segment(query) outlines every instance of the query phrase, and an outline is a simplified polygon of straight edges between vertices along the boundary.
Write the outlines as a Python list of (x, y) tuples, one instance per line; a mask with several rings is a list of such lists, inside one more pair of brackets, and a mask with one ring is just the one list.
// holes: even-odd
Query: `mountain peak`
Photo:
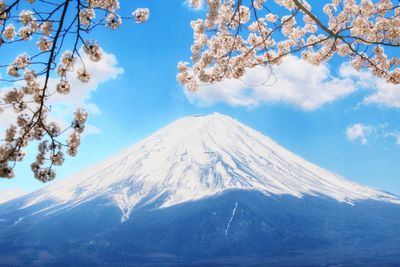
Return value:
[(239, 122), (237, 121), (231, 117), (220, 113), (214, 112), (215, 113), (207, 114), (202, 114), (190, 116), (187, 116), (179, 119), (167, 126), (168, 127), (182, 127), (194, 129), (199, 129), (197, 128), (203, 127), (208, 124), (214, 124), (223, 123), (224, 125), (229, 124), (234, 124)]
[(74, 206), (98, 197), (110, 199), (121, 209), (123, 221), (127, 219), (135, 208), (151, 204), (161, 207), (166, 207), (215, 195), (227, 190), (235, 189), (259, 191), (266, 195), (290, 195), (301, 198), (306, 195), (330, 197), (338, 201), (352, 204), (359, 200), (370, 199), (400, 203), (399, 198), (381, 191), (360, 185), (321, 168), (290, 152), (269, 138), (228, 116), (217, 113), (207, 115), (184, 117), (170, 124), (149, 137), (108, 160), (60, 181), (30, 195), (24, 203), (25, 208), (49, 199), (54, 201), (55, 205), (63, 208)]

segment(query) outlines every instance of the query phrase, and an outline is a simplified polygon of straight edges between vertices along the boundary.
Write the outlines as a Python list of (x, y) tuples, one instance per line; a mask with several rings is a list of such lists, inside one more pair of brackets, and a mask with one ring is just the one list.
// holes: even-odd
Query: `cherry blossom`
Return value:
[[(122, 24), (122, 19), (130, 19), (138, 23), (145, 23), (149, 18), (150, 11), (146, 8), (138, 8), (132, 13), (133, 17), (120, 15), (120, 4), (118, 0), (71, 0), (57, 1), (53, 0), (41, 1), (27, 0), (28, 6), (24, 5), (24, 10), (17, 9), (23, 0), (0, 0), (0, 47), (23, 41), (27, 42), (33, 41), (37, 48), (37, 53), (32, 55), (19, 51), (12, 62), (5, 63), (1, 66), (8, 77), (0, 77), (0, 81), (10, 84), (13, 89), (0, 93), (0, 114), (6, 110), (11, 110), (15, 115), (15, 121), (4, 132), (4, 139), (0, 139), (0, 178), (11, 178), (15, 177), (14, 168), (16, 163), (23, 160), (26, 154), (23, 149), (31, 143), (38, 143), (38, 151), (35, 161), (30, 165), (35, 178), (43, 182), (50, 181), (56, 177), (54, 166), (60, 166), (64, 163), (66, 154), (73, 157), (77, 154), (81, 138), (89, 114), (84, 109), (80, 108), (74, 113), (70, 126), (64, 128), (56, 121), (49, 120), (51, 109), (48, 104), (52, 97), (58, 94), (65, 95), (80, 88), (73, 88), (70, 79), (75, 76), (80, 82), (85, 83), (90, 81), (90, 74), (81, 53), (87, 54), (89, 59), (94, 62), (100, 61), (103, 55), (103, 50), (98, 42), (89, 37), (94, 28), (103, 27), (115, 30)], [(54, 88), (50, 87), (49, 79), (55, 77), (59, 79)], [(72, 47), (67, 47), (72, 43)]]
[[(196, 20), (192, 22), (194, 40), (191, 49), (192, 53), (191, 62), (179, 62), (177, 80), (190, 91), (198, 91), (201, 84), (217, 82), (226, 79), (233, 78), (240, 79), (247, 69), (259, 66), (268, 66), (279, 64), (285, 56), (292, 54), (300, 56), (306, 61), (314, 65), (318, 65), (335, 57), (339, 57), (351, 62), (352, 66), (358, 70), (363, 69), (369, 69), (373, 75), (384, 78), (388, 83), (399, 84), (400, 78), (399, 61), (395, 54), (386, 52), (400, 47), (400, 9), (398, 1), (390, 0), (337, 0), (327, 1), (321, 11), (315, 10), (306, 0), (207, 0), (208, 12), (205, 19)], [(198, 6), (197, 1), (191, 1), (194, 8)]]

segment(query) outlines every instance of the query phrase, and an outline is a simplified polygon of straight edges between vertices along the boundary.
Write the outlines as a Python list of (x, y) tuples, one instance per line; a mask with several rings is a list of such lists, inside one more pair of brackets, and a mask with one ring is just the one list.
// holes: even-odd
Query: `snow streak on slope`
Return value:
[(214, 195), (228, 189), (258, 190), (268, 195), (275, 194), (287, 194), (299, 197), (306, 195), (325, 196), (333, 198), (341, 202), (353, 203), (358, 200), (370, 199), (400, 203), (400, 199), (392, 195), (357, 184), (319, 167), (288, 151), (269, 138), (229, 117), (216, 113), (206, 116), (185, 117), (169, 125), (143, 141), (129, 148), (112, 158), (47, 187), (32, 194), (27, 198), (22, 207), (27, 207), (48, 200), (53, 200), (53, 205), (41, 211), (51, 210), (55, 211), (75, 206), (99, 197), (106, 197), (118, 206), (122, 213), (122, 221), (127, 220), (135, 208), (157, 201), (158, 207), (165, 207)]
[(235, 216), (238, 204), (238, 202), (235, 202), (235, 205), (233, 209), (232, 214), (228, 222), (227, 226), (225, 230), (225, 235), (228, 236), (228, 233), (230, 225), (231, 224), (234, 217)]

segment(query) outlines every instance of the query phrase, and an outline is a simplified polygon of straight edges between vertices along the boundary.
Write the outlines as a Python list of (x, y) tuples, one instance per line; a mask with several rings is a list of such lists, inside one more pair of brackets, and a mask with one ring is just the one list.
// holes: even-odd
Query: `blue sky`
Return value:
[[(93, 33), (93, 38), (97, 39), (105, 51), (110, 54), (104, 69), (114, 71), (112, 75), (99, 74), (98, 83), (89, 88), (73, 88), (84, 92), (81, 101), (89, 105), (92, 111), (89, 121), (92, 133), (85, 136), (77, 157), (67, 159), (63, 167), (57, 169), (58, 180), (101, 160), (105, 159), (128, 146), (137, 142), (169, 123), (183, 116), (216, 112), (227, 114), (270, 137), (285, 147), (310, 161), (352, 180), (400, 195), (400, 145), (396, 143), (396, 135), (400, 129), (400, 109), (397, 105), (400, 95), (390, 97), (383, 94), (389, 90), (383, 85), (372, 83), (367, 86), (362, 82), (374, 80), (369, 76), (352, 77), (339, 77), (344, 82), (332, 86), (332, 79), (344, 65), (336, 60), (322, 70), (326, 77), (317, 81), (313, 88), (308, 82), (314, 72), (306, 73), (294, 58), (288, 66), (298, 72), (300, 78), (293, 84), (286, 85), (291, 81), (284, 69), (276, 70), (280, 79), (276, 85), (282, 88), (289, 86), (284, 96), (271, 96), (271, 89), (257, 90), (227, 83), (214, 86), (204, 90), (222, 92), (212, 96), (202, 94), (190, 97), (176, 81), (176, 64), (182, 60), (189, 60), (192, 37), (190, 21), (203, 15), (202, 11), (191, 10), (181, 1), (123, 1), (122, 6), (125, 14), (138, 7), (147, 6), (151, 11), (150, 19), (146, 24), (138, 25), (131, 21), (125, 21), (120, 29), (113, 31), (106, 29)], [(17, 187), (27, 191), (36, 190), (44, 185), (33, 178), (29, 166), (36, 148), (32, 148), (26, 161), (16, 167), (17, 177), (11, 180), (0, 180), (0, 190)], [(304, 90), (305, 96), (300, 96), (292, 90)], [(305, 99), (311, 96), (314, 102), (307, 105)], [(324, 92), (331, 88), (326, 94), (319, 95), (319, 88)], [(256, 79), (257, 73), (248, 79)]]

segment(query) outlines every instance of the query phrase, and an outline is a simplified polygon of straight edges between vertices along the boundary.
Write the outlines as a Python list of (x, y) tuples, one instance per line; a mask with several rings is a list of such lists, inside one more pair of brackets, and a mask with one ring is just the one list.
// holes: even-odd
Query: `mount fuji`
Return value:
[(292, 153), (264, 135), (227, 116), (215, 113), (210, 115), (186, 117), (176, 121), (147, 138), (107, 160), (44, 188), (0, 204), (0, 266), (222, 266), (231, 265), (254, 266), (400, 266), (400, 198), (392, 194), (355, 183), (322, 168)]

